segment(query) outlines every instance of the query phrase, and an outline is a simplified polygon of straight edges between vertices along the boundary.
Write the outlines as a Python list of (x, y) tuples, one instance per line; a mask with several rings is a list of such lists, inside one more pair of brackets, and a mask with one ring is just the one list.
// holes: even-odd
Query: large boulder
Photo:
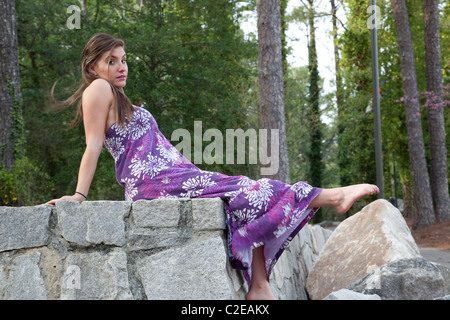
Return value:
[(332, 292), (340, 290), (384, 265), (401, 259), (416, 258), (421, 256), (418, 248), (404, 219), (398, 209), (386, 200), (376, 200), (364, 208), (358, 213), (345, 220), (337, 227), (328, 240), (308, 276), (306, 283), (306, 288), (310, 299), (322, 299)]

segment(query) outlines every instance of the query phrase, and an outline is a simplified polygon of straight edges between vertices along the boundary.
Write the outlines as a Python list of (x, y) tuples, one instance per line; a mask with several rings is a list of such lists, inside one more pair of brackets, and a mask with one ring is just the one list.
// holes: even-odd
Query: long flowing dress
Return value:
[(227, 224), (228, 240), (228, 253), (230, 262), (234, 268), (242, 270), (249, 287), (251, 286), (251, 273), (252, 249), (264, 245), (265, 265), (268, 279), (277, 260), (292, 239), (311, 218), (317, 209), (307, 209), (311, 201), (320, 193), (321, 189), (313, 187), (303, 182), (298, 182), (292, 185), (286, 184), (280, 181), (263, 178), (256, 181), (244, 176), (228, 176), (220, 173), (201, 170), (180, 153), (160, 131), (154, 118), (148, 110), (135, 106), (134, 116), (121, 127), (115, 122), (106, 132), (104, 144), (115, 160), (116, 177), (119, 184), (125, 187), (125, 198), (129, 201), (172, 197), (205, 198), (220, 197), (224, 203)]

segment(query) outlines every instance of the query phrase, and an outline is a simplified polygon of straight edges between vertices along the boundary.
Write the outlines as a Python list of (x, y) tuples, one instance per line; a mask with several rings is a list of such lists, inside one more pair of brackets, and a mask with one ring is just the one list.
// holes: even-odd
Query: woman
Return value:
[[(86, 148), (80, 164), (77, 187), (73, 195), (63, 196), (60, 200), (72, 200), (81, 202), (86, 200), (103, 144), (114, 157), (117, 181), (125, 188), (125, 198), (130, 201), (168, 197), (220, 197), (224, 202), (227, 217), (229, 257), (233, 267), (242, 270), (249, 287), (246, 299), (274, 299), (269, 284), (270, 273), (278, 258), (292, 239), (321, 206), (331, 206), (339, 213), (345, 213), (356, 200), (364, 196), (380, 192), (376, 185), (363, 184), (333, 189), (323, 189), (312, 187), (302, 182), (289, 185), (276, 180), (262, 179), (255, 181), (243, 176), (230, 177), (219, 173), (200, 170), (175, 149), (159, 130), (153, 117), (147, 110), (132, 105), (124, 93), (128, 72), (124, 42), (104, 33), (94, 35), (86, 45), (81, 58), (83, 82), (79, 90), (62, 105), (69, 105), (80, 99), (75, 124), (84, 121)], [(57, 198), (47, 203), (54, 204)]]

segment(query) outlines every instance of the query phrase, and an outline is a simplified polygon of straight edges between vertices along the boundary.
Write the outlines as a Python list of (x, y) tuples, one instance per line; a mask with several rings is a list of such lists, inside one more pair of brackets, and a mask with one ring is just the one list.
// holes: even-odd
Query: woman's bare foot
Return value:
[(265, 264), (264, 250), (264, 246), (261, 246), (253, 249), (253, 255), (251, 268), (252, 272), (252, 279), (251, 283), (250, 288), (246, 296), (246, 300), (275, 300), (275, 297), (272, 292), (270, 287), (268, 278), (266, 273)]
[(275, 300), (275, 297), (271, 291), (269, 283), (267, 282), (266, 284), (262, 285), (252, 285), (250, 289), (246, 295), (246, 300)]
[(379, 193), (379, 189), (376, 185), (368, 184), (358, 184), (344, 187), (328, 189), (323, 189), (321, 193), (310, 203), (309, 208), (313, 208), (325, 206), (329, 206), (333, 208), (337, 213), (342, 214), (346, 212), (350, 209), (354, 202), (364, 196), (375, 194)]
[(346, 212), (350, 209), (354, 202), (364, 196), (371, 195), (379, 193), (379, 189), (376, 185), (364, 184), (359, 184), (340, 188), (336, 188), (336, 190), (340, 195), (339, 197), (340, 199), (333, 208), (337, 213), (342, 214)]

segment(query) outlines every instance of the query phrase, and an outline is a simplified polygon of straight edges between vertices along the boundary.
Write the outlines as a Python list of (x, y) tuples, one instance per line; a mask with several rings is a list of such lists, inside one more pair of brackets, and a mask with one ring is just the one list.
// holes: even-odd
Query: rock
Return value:
[(359, 280), (347, 286), (347, 289), (366, 294), (375, 294), (379, 296), (384, 300), (428, 300), (444, 296), (446, 292), (446, 286), (444, 278), (439, 269), (432, 263), (421, 257), (407, 259), (403, 259), (386, 264)]
[(191, 236), (191, 208), (190, 199), (176, 198), (168, 198), (166, 199), (156, 199), (151, 201), (145, 200), (138, 200), (132, 204), (131, 216), (131, 222), (128, 233), (128, 246), (129, 250), (134, 251), (174, 247), (175, 246), (187, 240)]
[(339, 290), (331, 293), (326, 297), (322, 300), (381, 300), (381, 299), (378, 295), (374, 294), (364, 294), (350, 290), (346, 289), (341, 289)]
[(127, 261), (126, 254), (122, 251), (115, 251), (107, 252), (96, 251), (92, 252), (77, 252), (69, 254), (66, 260), (66, 266), (63, 278), (61, 290), (61, 300), (127, 300), (134, 299), (129, 288), (128, 278)]
[(192, 200), (193, 226), (194, 230), (222, 230), (226, 228), (225, 216), (226, 218), (223, 202), (220, 198), (215, 198), (211, 199), (207, 198), (196, 198)]
[(19, 255), (13, 259), (11, 264), (9, 264), (8, 268), (0, 268), (0, 298), (7, 300), (40, 300), (47, 299), (47, 292), (38, 263), (40, 259), (41, 255), (39, 252), (31, 252), (31, 253)]
[(367, 206), (360, 212), (343, 221), (330, 236), (307, 278), (306, 286), (310, 299), (322, 299), (332, 292), (346, 287), (353, 282), (365, 276), (383, 265), (400, 259), (420, 257), (420, 252), (404, 219), (398, 209), (385, 200), (376, 200)]
[(136, 227), (142, 227), (146, 228), (151, 227), (159, 228), (168, 227), (178, 227), (181, 215), (183, 200), (172, 198), (166, 199), (156, 199), (152, 201), (143, 200), (139, 200), (133, 203), (133, 221)]
[(34, 207), (0, 207), (0, 252), (9, 250), (42, 246), (47, 244), (50, 235), (49, 230), (49, 220), (52, 209), (47, 206), (36, 206)]
[[(216, 250), (223, 245), (223, 241), (219, 236), (178, 248), (169, 249), (151, 256), (143, 258), (138, 264), (137, 270), (142, 282), (147, 298), (151, 300), (165, 300), (169, 299), (192, 300), (204, 300), (231, 299), (231, 292), (226, 270), (227, 257), (224, 250)], [(198, 268), (201, 262), (202, 267)]]
[(433, 265), (437, 267), (440, 271), (444, 279), (445, 283), (445, 293), (446, 295), (450, 294), (450, 270), (447, 266), (437, 263), (433, 263)]
[(270, 284), (272, 291), (277, 299), (284, 300), (307, 300), (308, 296), (305, 287), (307, 275), (315, 262), (319, 253), (322, 249), (328, 238), (332, 232), (317, 225), (306, 224), (300, 231), (297, 236), (293, 238), (289, 245), (280, 257), (271, 274)]
[(129, 214), (131, 207), (131, 202), (119, 201), (86, 201), (81, 204), (75, 201), (56, 201), (56, 207), (57, 217), (62, 236), (68, 241), (74, 244), (82, 246), (87, 246), (95, 244), (102, 244), (121, 246), (125, 245), (125, 225), (124, 218)]

